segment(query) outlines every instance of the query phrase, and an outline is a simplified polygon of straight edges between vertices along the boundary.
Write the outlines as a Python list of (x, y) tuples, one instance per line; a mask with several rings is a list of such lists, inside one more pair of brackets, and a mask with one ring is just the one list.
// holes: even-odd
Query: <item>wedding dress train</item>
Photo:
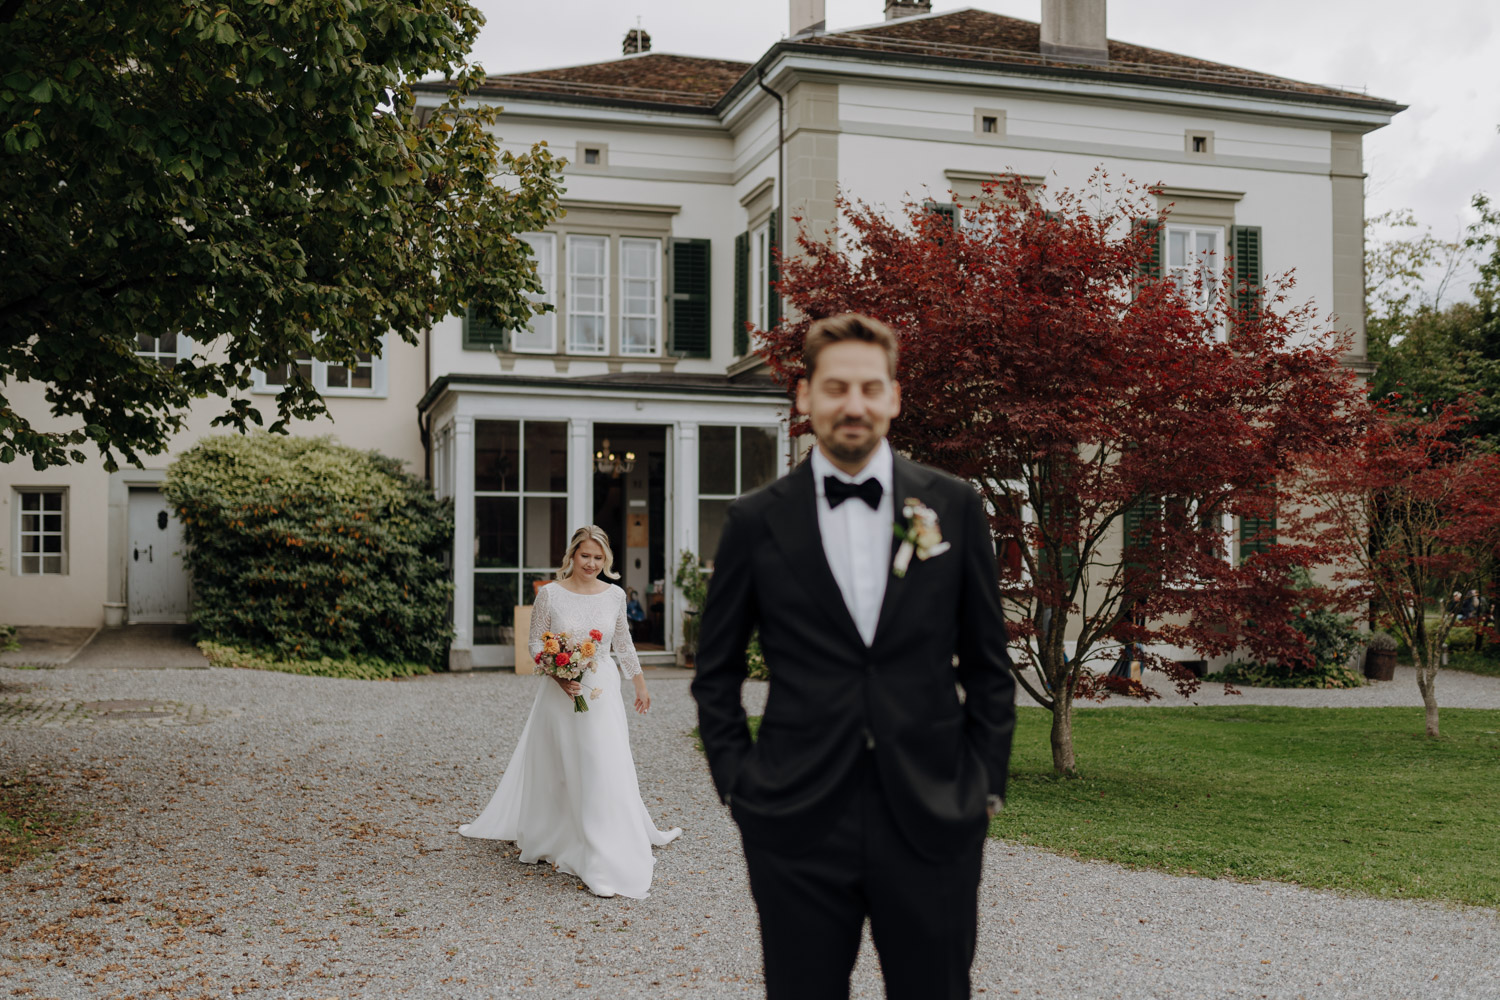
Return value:
[(564, 631), (580, 637), (597, 628), (605, 637), (600, 655), (579, 680), (590, 711), (575, 713), (573, 700), (549, 677), (538, 677), (538, 691), (528, 719), (496, 792), (478, 818), (458, 830), (465, 837), (516, 842), (522, 863), (550, 862), (559, 870), (578, 876), (596, 895), (646, 898), (655, 862), (651, 847), (669, 844), (682, 830), (658, 831), (642, 801), (630, 746), (625, 706), (620, 693), (622, 674), (632, 677), (641, 670), (629, 635), (624, 592), (616, 586), (596, 595), (575, 594), (554, 583), (539, 590), (532, 615), (529, 647), (533, 656), (540, 650), (542, 633)]

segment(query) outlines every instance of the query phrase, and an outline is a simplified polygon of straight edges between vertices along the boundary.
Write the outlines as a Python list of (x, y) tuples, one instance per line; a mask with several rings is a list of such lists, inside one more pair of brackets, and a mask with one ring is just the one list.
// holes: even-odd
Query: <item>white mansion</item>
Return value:
[[(641, 644), (670, 656), (681, 615), (672, 572), (684, 550), (711, 558), (727, 503), (784, 471), (789, 457), (787, 397), (750, 354), (743, 321), (765, 326), (779, 315), (771, 258), (781, 220), (800, 215), (815, 232), (832, 224), (836, 191), (894, 208), (911, 196), (960, 205), (994, 174), (1007, 171), (1077, 188), (1096, 167), (1155, 184), (1176, 207), (1162, 243), (1166, 267), (1193, 266), (1196, 251), (1253, 247), (1263, 273), (1297, 269), (1299, 290), (1358, 336), (1347, 363), (1364, 368), (1362, 137), (1402, 110), (1397, 103), (1106, 39), (1104, 0), (1040, 0), (1041, 24), (971, 9), (931, 13), (928, 2), (886, 2), (883, 22), (845, 30), (825, 31), (821, 0), (791, 0), (790, 34), (750, 64), (652, 52), (643, 32), (626, 36), (627, 56), (566, 68), (491, 77), (472, 99), (503, 104), (502, 137), (516, 151), (540, 139), (568, 158), (564, 219), (531, 239), (554, 312), (515, 332), (449, 317), (415, 347), (398, 342), (356, 369), (314, 366), (332, 418), (295, 428), (397, 456), (456, 504), (453, 668), (512, 664), (514, 607), (531, 602), (532, 583), (552, 573), (571, 528), (592, 521), (609, 531), (623, 578), (649, 612)], [(0, 543), (0, 620), (18, 624), (97, 625), (112, 605), (132, 621), (186, 621), (192, 613), (176, 526), (157, 489), (170, 454), (145, 469), (110, 473), (95, 464), (43, 471), (0, 465), (0, 496), (11, 532)], [(207, 401), (173, 450), (189, 447), (219, 409)], [(16, 401), (33, 421), (46, 415), (39, 387)], [(177, 345), (148, 333), (142, 351), (171, 355)], [(419, 99), (437, 106), (444, 87), (421, 84)]]

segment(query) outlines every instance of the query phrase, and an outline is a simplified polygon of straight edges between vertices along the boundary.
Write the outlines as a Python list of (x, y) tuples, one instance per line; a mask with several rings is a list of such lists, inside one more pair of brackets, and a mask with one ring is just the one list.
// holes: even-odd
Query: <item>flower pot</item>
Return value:
[(1388, 681), (1393, 679), (1396, 662), (1396, 651), (1367, 650), (1365, 661), (1365, 675), (1369, 680)]
[(103, 626), (112, 628), (122, 626), (124, 622), (126, 607), (125, 603), (105, 602), (103, 606)]

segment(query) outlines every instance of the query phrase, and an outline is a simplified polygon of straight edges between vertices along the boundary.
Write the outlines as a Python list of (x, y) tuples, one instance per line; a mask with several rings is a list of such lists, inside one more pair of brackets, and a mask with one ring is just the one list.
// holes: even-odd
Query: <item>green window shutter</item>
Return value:
[(497, 349), (507, 352), (510, 348), (510, 331), (476, 314), (472, 307), (466, 307), (463, 320), (462, 341), (463, 348), (469, 350), (488, 350)]
[(1137, 232), (1148, 231), (1154, 235), (1151, 245), (1151, 252), (1148, 258), (1141, 262), (1138, 269), (1138, 277), (1147, 280), (1154, 280), (1160, 278), (1163, 272), (1161, 226), (1156, 220), (1134, 220), (1133, 227)]
[(928, 199), (923, 206), (925, 211), (942, 217), (952, 229), (958, 227), (958, 213), (957, 206), (953, 203), (940, 203)]
[(735, 273), (733, 349), (736, 356), (743, 356), (749, 352), (749, 338), (746, 326), (749, 319), (749, 277), (750, 235), (748, 231), (738, 235), (735, 240)]
[(770, 214), (768, 225), (768, 241), (771, 258), (767, 263), (768, 285), (765, 291), (767, 298), (767, 311), (768, 327), (774, 328), (781, 321), (781, 297), (776, 286), (780, 279), (779, 242), (779, 210), (773, 209)]
[(1240, 518), (1240, 563), (1245, 562), (1248, 557), (1269, 550), (1276, 542), (1277, 520), (1274, 514), (1267, 519), (1244, 517)]
[(711, 258), (711, 241), (707, 239), (670, 239), (668, 246), (667, 341), (669, 354), (682, 357), (707, 358), (711, 356), (710, 262)]
[[(1075, 548), (1069, 547), (1062, 550), (1060, 572), (1065, 588), (1071, 589), (1077, 580), (1079, 569), (1079, 563), (1078, 554)], [(1050, 519), (1050, 504), (1043, 502), (1041, 514), (1044, 523)], [(1042, 565), (1050, 565), (1050, 554), (1044, 550), (1040, 553)]]
[(1239, 310), (1247, 312), (1258, 312), (1258, 294), (1262, 284), (1263, 265), (1262, 260), (1262, 228), (1257, 226), (1231, 226), (1230, 244), (1234, 258), (1234, 290), (1236, 306)]
[(1160, 521), (1162, 514), (1162, 503), (1159, 498), (1150, 497), (1141, 499), (1125, 510), (1122, 516), (1123, 539), (1122, 558), (1127, 578), (1127, 589), (1130, 589), (1128, 578), (1133, 574), (1138, 574), (1146, 568), (1144, 564), (1131, 560), (1131, 551), (1143, 548), (1149, 544), (1151, 526)]

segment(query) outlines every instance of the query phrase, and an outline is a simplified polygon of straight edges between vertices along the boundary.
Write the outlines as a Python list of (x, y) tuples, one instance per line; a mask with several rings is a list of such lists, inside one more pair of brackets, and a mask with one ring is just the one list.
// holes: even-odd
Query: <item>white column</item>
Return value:
[[(676, 426), (674, 503), (673, 520), (675, 527), (674, 545), (667, 555), (667, 579), (669, 583), (673, 580), (683, 551), (698, 553), (699, 504), (698, 499), (699, 475), (699, 425), (695, 423), (680, 423)], [(673, 648), (679, 648), (682, 642), (681, 621), (684, 598), (680, 590), (672, 583), (665, 610), (668, 616), (667, 624)]]
[(568, 422), (569, 432), (568, 459), (568, 535), (583, 525), (591, 523), (593, 515), (593, 465), (592, 420), (571, 417)]
[(469, 416), (457, 416), (454, 421), (452, 441), (454, 477), (454, 538), (453, 561), (454, 593), (453, 597), (454, 635), (450, 649), (449, 668), (453, 671), (472, 670), (474, 597), (475, 529), (475, 488), (474, 419)]

